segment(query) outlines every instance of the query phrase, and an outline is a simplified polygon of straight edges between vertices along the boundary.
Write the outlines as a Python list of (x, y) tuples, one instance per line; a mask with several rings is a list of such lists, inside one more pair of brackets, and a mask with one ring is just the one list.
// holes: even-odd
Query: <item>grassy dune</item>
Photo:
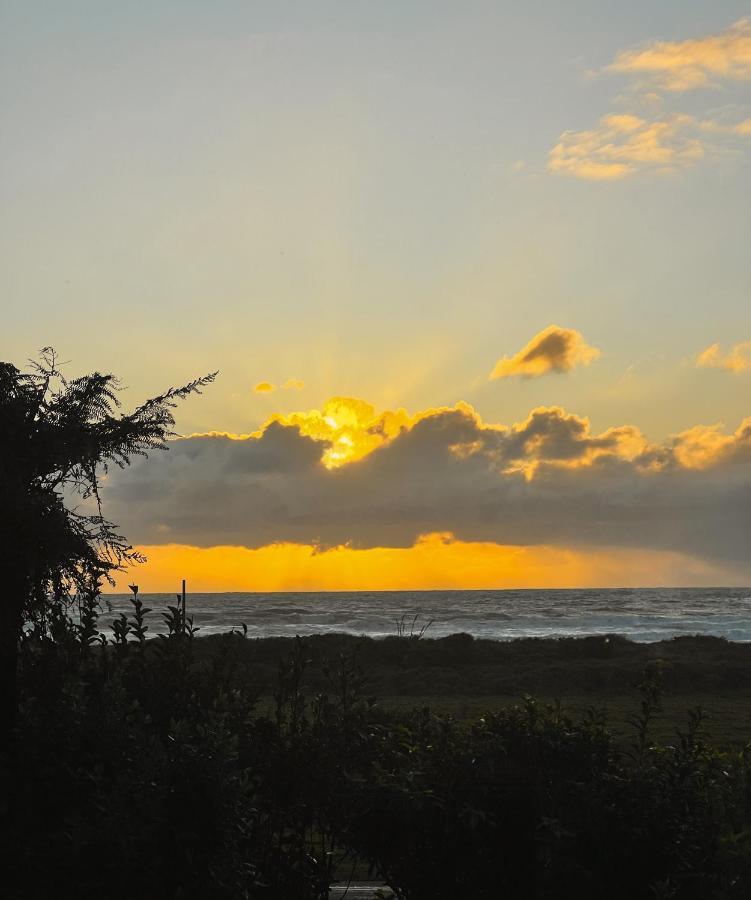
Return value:
[[(732, 748), (751, 742), (751, 646), (703, 636), (684, 637), (650, 644), (636, 643), (615, 635), (574, 639), (524, 639), (508, 642), (477, 640), (464, 633), (438, 639), (389, 638), (378, 640), (331, 633), (304, 639), (309, 665), (305, 680), (308, 692), (325, 689), (321, 665), (355, 649), (369, 689), (385, 708), (400, 709), (428, 706), (433, 710), (467, 720), (515, 703), (526, 693), (578, 713), (592, 707), (605, 710), (614, 736), (625, 739), (631, 731), (628, 721), (639, 706), (637, 687), (647, 672), (659, 677), (663, 696), (662, 711), (654, 726), (660, 740), (669, 740), (675, 728), (684, 726), (688, 708), (700, 707), (707, 711), (706, 732), (718, 746)], [(247, 676), (261, 695), (261, 705), (269, 704), (279, 662), (290, 654), (294, 640), (285, 638), (247, 640), (244, 646), (243, 663)], [(222, 644), (219, 635), (198, 640), (200, 656), (211, 657)]]

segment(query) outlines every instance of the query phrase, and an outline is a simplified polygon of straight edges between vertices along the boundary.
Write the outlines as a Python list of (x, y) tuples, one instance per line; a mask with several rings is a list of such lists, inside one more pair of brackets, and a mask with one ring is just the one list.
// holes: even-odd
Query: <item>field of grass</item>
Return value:
[[(466, 634), (437, 639), (388, 638), (381, 640), (333, 634), (305, 638), (304, 647), (310, 663), (304, 682), (310, 695), (327, 688), (321, 668), (355, 649), (368, 689), (383, 708), (402, 710), (423, 707), (466, 721), (517, 703), (528, 693), (544, 703), (558, 703), (575, 716), (589, 709), (605, 710), (610, 728), (620, 743), (627, 743), (633, 730), (628, 720), (639, 712), (639, 685), (647, 672), (661, 683), (662, 708), (654, 723), (654, 738), (669, 743), (686, 723), (688, 709), (699, 707), (706, 711), (705, 732), (717, 747), (738, 749), (751, 742), (751, 646), (709, 637), (686, 637), (650, 644), (636, 644), (616, 635), (575, 639), (527, 639), (508, 642), (477, 640)], [(292, 652), (293, 639), (247, 640), (241, 655), (247, 678), (258, 689), (260, 708), (272, 708), (271, 690), (280, 662)], [(202, 654), (212, 655), (221, 643), (220, 637), (198, 639)]]
[[(711, 743), (721, 749), (741, 749), (751, 742), (751, 691), (724, 695), (700, 693), (680, 694), (663, 697), (662, 709), (653, 726), (653, 737), (661, 743), (670, 744), (675, 738), (677, 729), (685, 729), (688, 709), (699, 707), (707, 713), (704, 730)], [(496, 695), (477, 698), (462, 696), (401, 696), (380, 698), (385, 708), (401, 710), (426, 707), (439, 714), (450, 715), (461, 721), (470, 721), (520, 702), (519, 696)], [(560, 702), (563, 709), (575, 718), (590, 708), (606, 711), (610, 729), (620, 745), (626, 745), (632, 739), (634, 730), (628, 720), (638, 712), (639, 698), (635, 693), (631, 695), (597, 696), (585, 695), (557, 697), (553, 695), (537, 696), (538, 702), (554, 704)]]

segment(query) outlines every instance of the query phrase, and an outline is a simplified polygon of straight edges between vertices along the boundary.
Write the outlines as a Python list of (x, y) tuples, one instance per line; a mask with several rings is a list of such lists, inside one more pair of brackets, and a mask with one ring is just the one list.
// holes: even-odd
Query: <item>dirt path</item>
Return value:
[(359, 882), (348, 885), (339, 885), (333, 886), (330, 890), (330, 896), (331, 900), (360, 900), (372, 900), (376, 891), (380, 888), (389, 896), (388, 887), (378, 882)]

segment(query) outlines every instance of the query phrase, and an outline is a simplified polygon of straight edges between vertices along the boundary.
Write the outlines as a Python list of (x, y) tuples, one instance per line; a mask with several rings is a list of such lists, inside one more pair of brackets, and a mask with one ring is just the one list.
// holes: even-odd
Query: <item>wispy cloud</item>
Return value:
[(274, 392), (278, 390), (294, 390), (298, 391), (304, 389), (305, 384), (302, 380), (295, 378), (290, 378), (280, 386), (268, 381), (261, 381), (254, 386), (254, 393), (261, 394), (266, 394)]
[(696, 123), (692, 116), (674, 115), (661, 120), (648, 121), (632, 114), (611, 114), (602, 117), (595, 129), (564, 133), (558, 143), (550, 152), (548, 165), (549, 171), (595, 181), (622, 179), (644, 170), (670, 171), (692, 165), (705, 155), (705, 147), (695, 133)]
[(731, 81), (751, 80), (751, 19), (742, 19), (724, 33), (677, 42), (654, 42), (641, 49), (622, 51), (603, 71), (629, 76), (632, 89), (629, 95), (636, 107), (650, 110), (645, 116), (630, 112), (604, 114), (594, 128), (563, 133), (548, 155), (548, 172), (592, 181), (616, 181), (644, 172), (663, 174), (685, 169), (704, 159), (720, 159), (728, 149), (747, 149), (751, 135), (751, 118), (720, 122), (709, 113), (696, 115), (662, 108), (667, 95)]
[(741, 121), (729, 124), (710, 119), (702, 120), (697, 123), (699, 129), (705, 133), (729, 136), (751, 137), (751, 117)]
[(619, 53), (613, 63), (607, 67), (607, 71), (636, 76), (649, 83), (650, 87), (673, 92), (703, 88), (728, 80), (751, 80), (751, 19), (744, 18), (722, 33), (680, 41), (660, 41), (651, 43), (641, 49), (625, 50)]
[(511, 377), (534, 378), (550, 373), (565, 373), (579, 365), (587, 365), (600, 356), (600, 350), (587, 344), (581, 334), (576, 330), (550, 325), (538, 334), (520, 351), (512, 357), (504, 357), (497, 362), (489, 377), (491, 380)]
[(751, 340), (738, 343), (727, 352), (723, 354), (720, 343), (714, 343), (701, 352), (696, 358), (696, 366), (704, 368), (719, 368), (738, 373), (751, 369)]

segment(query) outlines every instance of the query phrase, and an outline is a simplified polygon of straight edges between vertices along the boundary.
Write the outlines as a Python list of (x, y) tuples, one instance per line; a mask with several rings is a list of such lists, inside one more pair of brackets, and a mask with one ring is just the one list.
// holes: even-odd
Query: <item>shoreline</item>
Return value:
[[(204, 636), (247, 626), (249, 636), (265, 638), (304, 636), (339, 633), (381, 640), (395, 635), (425, 632), (427, 637), (442, 638), (467, 632), (477, 639), (507, 642), (522, 639), (567, 639), (619, 635), (639, 643), (652, 643), (679, 636), (711, 635), (737, 642), (751, 641), (751, 589), (715, 588), (710, 589), (604, 590), (476, 591), (300, 593), (257, 594), (247, 593), (187, 593), (187, 613)], [(142, 602), (153, 610), (149, 622), (152, 632), (163, 630), (160, 611), (175, 600), (175, 594), (139, 594)], [(122, 613), (132, 614), (128, 596), (103, 595), (101, 624)]]
[[(265, 590), (191, 591), (192, 595), (211, 596), (284, 596), (309, 595), (428, 594), (460, 594), (515, 593), (594, 592), (598, 591), (617, 592), (660, 591), (694, 591), (698, 590), (713, 591), (751, 591), (751, 585), (741, 584), (718, 584), (714, 585), (656, 585), (579, 587), (508, 587), (502, 588), (490, 586), (485, 588), (430, 588), (412, 589), (390, 588), (359, 589), (334, 589), (316, 590), (304, 588), (280, 590)], [(127, 598), (132, 595), (127, 591), (102, 592), (101, 596)], [(174, 596), (175, 591), (153, 591), (143, 596)]]

